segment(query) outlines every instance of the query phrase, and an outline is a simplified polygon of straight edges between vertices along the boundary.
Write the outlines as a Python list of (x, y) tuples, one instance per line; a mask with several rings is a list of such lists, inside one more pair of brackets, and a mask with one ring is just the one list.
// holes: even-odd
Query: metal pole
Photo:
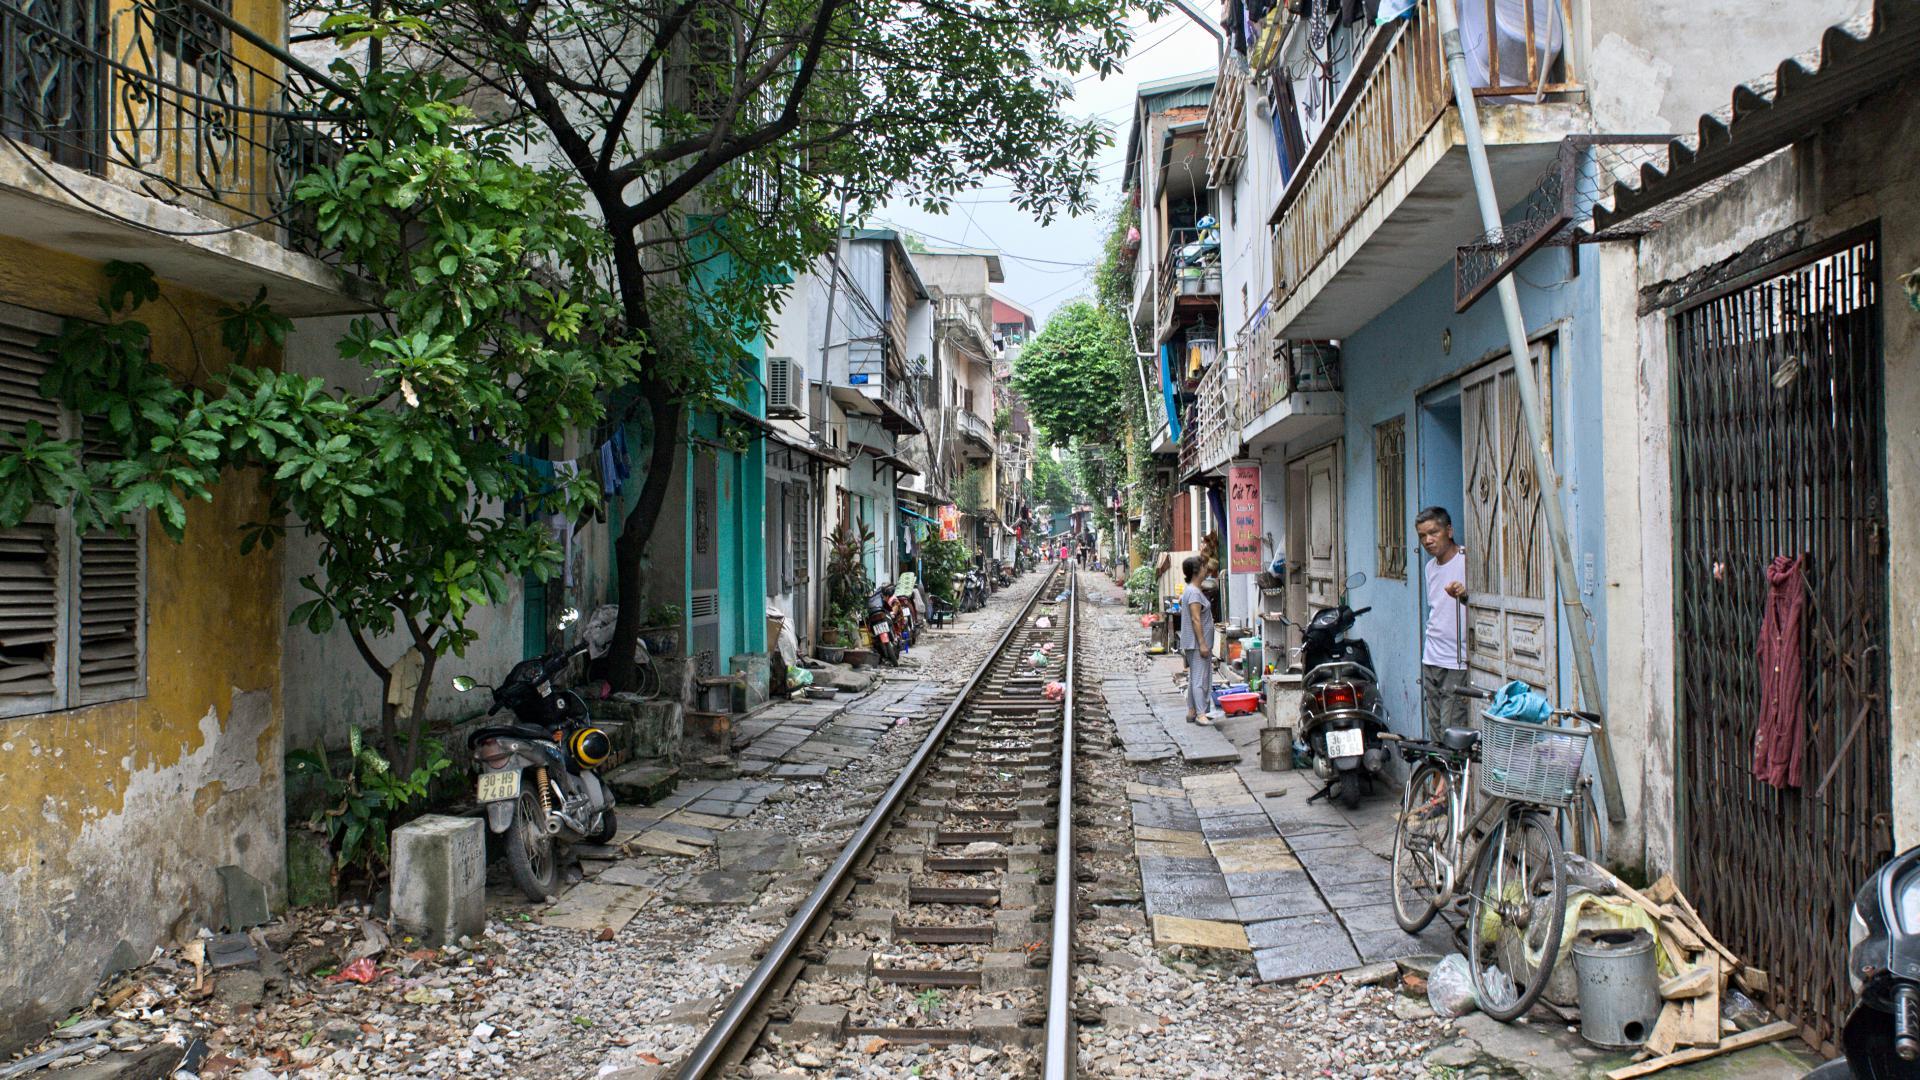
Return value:
[[(1516, 371), (1515, 382), (1539, 483), (1555, 565), (1555, 578), (1572, 641), (1579, 698), (1589, 710), (1602, 713), (1602, 688), (1598, 678), (1586, 609), (1576, 574), (1567, 524), (1560, 499), (1561, 487), (1545, 432), (1538, 388), (1533, 378), (1528, 339), (1512, 274), (1501, 277), (1496, 288)], [(1435, 0), (1437, 24), (1459, 114), (1483, 227), (1490, 232), (1501, 228), (1502, 220), (1488, 161), (1453, 0)], [(1608, 819), (1616, 824), (1624, 820), (1618, 773), (1604, 726), (1593, 740)]]

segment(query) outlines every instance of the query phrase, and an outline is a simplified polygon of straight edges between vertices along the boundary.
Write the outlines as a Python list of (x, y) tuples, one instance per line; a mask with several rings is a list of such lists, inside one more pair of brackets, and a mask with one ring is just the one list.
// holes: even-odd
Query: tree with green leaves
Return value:
[(1125, 401), (1138, 395), (1133, 356), (1123, 322), (1098, 305), (1081, 298), (1056, 310), (1038, 334), (1023, 348), (1014, 368), (1014, 384), (1045, 444), (1065, 448), (1078, 441), (1117, 446), (1127, 418), (1127, 410), (1089, 408), (1087, 403)]
[(1034, 455), (1032, 501), (1038, 504), (1045, 504), (1057, 509), (1071, 509), (1076, 499), (1061, 464), (1055, 460), (1049, 452), (1041, 451)]
[(496, 108), (493, 121), (525, 132), (578, 180), (608, 234), (608, 278), (622, 315), (619, 337), (642, 358), (634, 387), (654, 435), (639, 494), (615, 541), (620, 600), (610, 674), (616, 685), (630, 685), (645, 584), (643, 557), (673, 480), (672, 444), (690, 413), (745, 387), (749, 351), (789, 273), (829, 250), (843, 221), (860, 219), (894, 197), (943, 213), (958, 195), (1001, 177), (1012, 182), (1013, 202), (1042, 218), (1087, 209), (1109, 134), (1098, 121), (1069, 115), (1074, 74), (1111, 75), (1131, 44), (1130, 14), (1159, 15), (1162, 0), (1010, 0), (958, 5), (932, 0), (581, 0), (556, 5), (531, 0), (308, 0), (343, 43), (368, 36), (419, 66), (466, 72)]
[(72, 504), (78, 529), (113, 527), (150, 511), (175, 541), (185, 534), (188, 500), (208, 500), (225, 470), (250, 470), (267, 489), (271, 512), (238, 540), (244, 550), (274, 542), (290, 526), (319, 538), (318, 570), (301, 582), (311, 595), (292, 616), (316, 634), (341, 624), (385, 691), (398, 678), (411, 695), (382, 694), (381, 751), (401, 776), (414, 772), (435, 661), (473, 641), (466, 620), (477, 605), (505, 601), (514, 577), (554, 573), (560, 552), (544, 520), (552, 513), (574, 518), (599, 498), (591, 481), (536, 475), (520, 451), (599, 422), (607, 393), (637, 376), (639, 350), (622, 331), (616, 300), (601, 283), (608, 242), (570, 175), (520, 163), (509, 132), (474, 125), (456, 83), (434, 74), (356, 71), (337, 64), (335, 109), (352, 113), (361, 136), (334, 163), (299, 180), (292, 198), (311, 214), (323, 242), (380, 297), (381, 313), (355, 322), (337, 347), (365, 371), (365, 389), (338, 389), (277, 367), (274, 352), (290, 325), (259, 302), (223, 310), (221, 336), (230, 362), (209, 381), (196, 383), (153, 360), (144, 310), (161, 296), (152, 274), (138, 264), (109, 264), (100, 320), (71, 319), (42, 347), (53, 359), (42, 393), (95, 422), (86, 426), (86, 447), (31, 426), (24, 441), (0, 451), (0, 525), (14, 525), (33, 505)]

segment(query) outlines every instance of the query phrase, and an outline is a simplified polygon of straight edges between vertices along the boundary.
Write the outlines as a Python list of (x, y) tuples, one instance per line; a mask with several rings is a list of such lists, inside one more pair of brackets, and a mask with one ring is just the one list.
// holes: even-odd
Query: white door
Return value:
[[(1336, 442), (1288, 463), (1289, 565), (1287, 600), (1288, 619), (1302, 626), (1316, 610), (1338, 604), (1344, 578), (1344, 538), (1342, 525), (1341, 444)], [(1300, 643), (1297, 629), (1289, 632), (1289, 648)]]
[[(1467, 641), (1473, 682), (1488, 687), (1521, 678), (1555, 700), (1557, 623), (1542, 496), (1520, 406), (1515, 365), (1509, 357), (1477, 370), (1462, 379), (1464, 506), (1457, 533), (1467, 555)], [(1551, 344), (1536, 343), (1530, 360), (1548, 426), (1546, 436), (1551, 447)]]

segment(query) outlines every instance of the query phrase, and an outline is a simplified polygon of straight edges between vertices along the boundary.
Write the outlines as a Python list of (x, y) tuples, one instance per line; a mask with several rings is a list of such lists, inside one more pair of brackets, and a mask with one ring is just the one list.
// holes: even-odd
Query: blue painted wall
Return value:
[[(1449, 434), (1444, 399), (1458, 390), (1446, 383), (1507, 347), (1497, 298), (1489, 295), (1463, 314), (1454, 313), (1452, 267), (1450, 263), (1341, 344), (1346, 403), (1345, 452), (1347, 568), (1365, 570), (1371, 580), (1353, 596), (1354, 604), (1374, 606), (1356, 628), (1371, 644), (1394, 728), (1410, 735), (1420, 730), (1418, 676), (1423, 603), (1420, 575), (1425, 556), (1416, 547), (1412, 520), (1422, 505), (1442, 501), (1459, 520), (1461, 451), (1456, 434)], [(1587, 248), (1542, 250), (1521, 266), (1516, 281), (1529, 335), (1559, 327), (1552, 377), (1552, 408), (1556, 463), (1568, 493), (1566, 505), (1578, 572), (1591, 552), (1595, 578), (1604, 582), (1604, 510), (1602, 505), (1598, 271)], [(1373, 426), (1396, 415), (1407, 417), (1406, 511), (1399, 539), (1410, 548), (1406, 581), (1377, 579)], [(1558, 652), (1561, 691), (1570, 704), (1573, 687), (1571, 642), (1563, 624)], [(1593, 615), (1595, 641), (1603, 644), (1604, 594), (1584, 596)], [(1578, 275), (1569, 276), (1569, 258), (1589, 257)], [(1451, 332), (1450, 348), (1442, 351), (1443, 332)], [(1605, 654), (1596, 657), (1604, 673)]]

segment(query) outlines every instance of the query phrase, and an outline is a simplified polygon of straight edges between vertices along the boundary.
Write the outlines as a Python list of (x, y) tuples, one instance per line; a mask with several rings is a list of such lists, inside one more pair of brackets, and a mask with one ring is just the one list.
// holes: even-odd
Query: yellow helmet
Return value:
[(577, 763), (588, 768), (596, 768), (607, 760), (612, 750), (611, 739), (602, 729), (589, 727), (578, 730), (568, 740), (569, 751)]

